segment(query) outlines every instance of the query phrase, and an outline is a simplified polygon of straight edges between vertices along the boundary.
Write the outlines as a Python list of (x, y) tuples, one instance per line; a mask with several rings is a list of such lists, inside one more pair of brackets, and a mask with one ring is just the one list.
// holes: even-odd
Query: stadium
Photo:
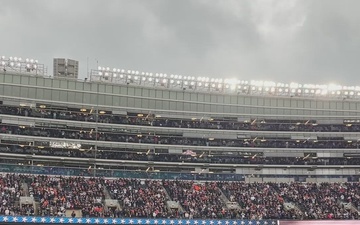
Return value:
[(36, 60), (2, 57), (0, 77), (0, 162), (2, 202), (0, 210), (2, 222), (110, 224), (200, 224), (204, 225), (271, 224), (301, 224), (316, 220), (336, 220), (333, 224), (349, 224), (360, 218), (359, 166), (360, 126), (360, 87), (355, 86), (323, 85), (221, 79), (146, 72), (104, 67), (91, 70), (88, 78), (80, 80), (46, 75), (45, 66)]

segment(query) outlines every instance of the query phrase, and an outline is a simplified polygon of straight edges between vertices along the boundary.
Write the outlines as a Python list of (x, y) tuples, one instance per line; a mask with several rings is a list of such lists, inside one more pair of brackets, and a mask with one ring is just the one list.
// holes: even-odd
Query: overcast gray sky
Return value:
[(280, 82), (321, 83), (337, 83), (347, 85), (360, 85), (360, 23), (360, 0), (180, 0), (176, 1), (164, 0), (128, 0), (124, 1), (100, 0), (1, 0), (0, 5), (0, 55), (37, 58), (48, 66), (51, 75), (52, 57), (66, 57), (79, 60), (81, 64), (81, 75), (85, 78), (87, 56), (91, 68), (96, 68), (96, 58), (99, 65), (150, 72), (214, 77), (265, 80)]

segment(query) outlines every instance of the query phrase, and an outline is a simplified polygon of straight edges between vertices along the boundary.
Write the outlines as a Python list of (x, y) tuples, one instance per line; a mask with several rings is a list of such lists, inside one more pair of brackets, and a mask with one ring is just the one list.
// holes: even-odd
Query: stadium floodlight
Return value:
[(10, 61), (13, 61), (13, 57), (11, 55), (9, 58)]
[(184, 81), (184, 84), (187, 85), (188, 85), (188, 81)]
[(146, 79), (146, 77), (142, 77), (142, 80), (145, 81)]
[(163, 83), (167, 83), (167, 79), (163, 79), (162, 81)]
[(5, 56), (1, 56), (1, 59), (4, 60), (5, 60), (6, 57)]
[(177, 83), (178, 84), (182, 83), (178, 80)]
[(115, 73), (113, 73), (113, 77), (116, 78), (117, 76), (117, 74)]
[(147, 80), (152, 81), (152, 78), (151, 77)]
[(138, 76), (135, 76), (134, 79), (137, 80), (138, 80)]
[(299, 88), (299, 84), (293, 82), (291, 83), (290, 84), (290, 88), (295, 89), (295, 88)]
[(118, 70), (115, 68), (113, 68), (113, 72), (116, 72)]
[(200, 83), (199, 81), (198, 86), (201, 87), (202, 85), (201, 81)]
[(16, 57), (14, 57), (14, 61), (17, 62), (18, 58)]
[(205, 87), (208, 87), (209, 85), (209, 83), (205, 83)]
[(174, 82), (174, 80), (170, 80), (170, 83), (173, 84)]
[(214, 82), (211, 86), (214, 88), (215, 86)]
[(101, 70), (103, 68), (100, 66), (99, 65), (98, 70)]

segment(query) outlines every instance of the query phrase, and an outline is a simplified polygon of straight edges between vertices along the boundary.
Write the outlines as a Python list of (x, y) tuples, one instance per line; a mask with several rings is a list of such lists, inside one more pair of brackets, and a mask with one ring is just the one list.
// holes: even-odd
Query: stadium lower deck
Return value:
[(322, 219), (359, 219), (358, 207), (360, 206), (359, 183), (256, 183), (234, 182), (204, 182), (173, 180), (154, 180), (95, 178), (55, 176), (35, 175), (3, 174), (0, 179), (2, 204), (0, 210), (1, 215), (12, 216), (78, 217), (119, 218), (178, 219), (218, 219), (265, 220), (269, 219), (278, 220), (290, 219), (299, 220)]

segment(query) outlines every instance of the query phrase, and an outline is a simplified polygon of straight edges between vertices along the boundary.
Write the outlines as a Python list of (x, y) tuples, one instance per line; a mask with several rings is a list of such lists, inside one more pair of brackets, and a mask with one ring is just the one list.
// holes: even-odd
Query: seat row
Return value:
[[(319, 124), (314, 120), (276, 120), (252, 119), (245, 121), (238, 121), (237, 118), (210, 118), (204, 119), (203, 117), (197, 118), (184, 119), (165, 118), (160, 115), (137, 113), (131, 113), (127, 115), (117, 115), (107, 111), (99, 111), (99, 113), (92, 109), (63, 109), (63, 110), (47, 108), (40, 108), (20, 107), (0, 105), (0, 114), (15, 115), (20, 116), (44, 118), (55, 119), (79, 121), (119, 124), (124, 124), (142, 126), (169, 127), (180, 128), (212, 129), (223, 130), (242, 130), (265, 131), (288, 131), (311, 132), (356, 132), (360, 131), (360, 124), (352, 124), (351, 122), (342, 124)], [(56, 106), (53, 108), (61, 108)]]

